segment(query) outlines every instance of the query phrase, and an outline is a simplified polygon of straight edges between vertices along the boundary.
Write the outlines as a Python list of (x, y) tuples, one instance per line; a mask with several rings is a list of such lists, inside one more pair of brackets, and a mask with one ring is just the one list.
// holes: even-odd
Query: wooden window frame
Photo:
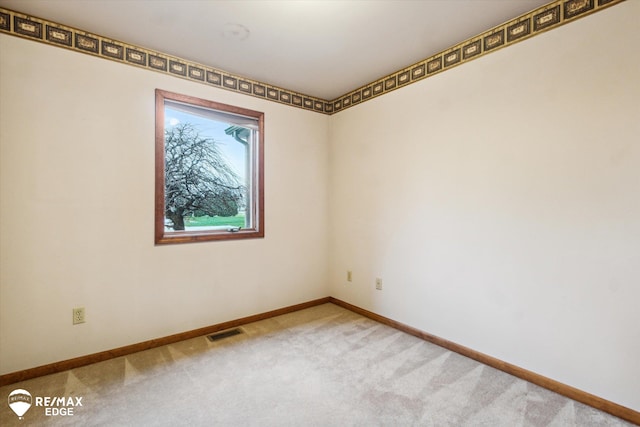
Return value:
[[(264, 224), (264, 113), (239, 107), (163, 90), (156, 88), (155, 95), (156, 102), (155, 121), (155, 244), (167, 244), (259, 238), (263, 238), (265, 233)], [(258, 126), (258, 136), (252, 145), (249, 161), (252, 163), (250, 204), (252, 223), (250, 228), (242, 228), (236, 231), (220, 230), (198, 230), (170, 231), (165, 230), (165, 100), (176, 102), (235, 115), (248, 117), (257, 120)]]

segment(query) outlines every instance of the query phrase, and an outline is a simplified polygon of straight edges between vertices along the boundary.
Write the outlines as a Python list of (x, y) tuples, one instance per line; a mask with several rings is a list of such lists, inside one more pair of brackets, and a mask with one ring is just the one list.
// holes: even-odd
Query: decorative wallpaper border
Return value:
[(554, 0), (544, 6), (489, 30), (403, 69), (372, 82), (332, 100), (321, 99), (236, 75), (208, 66), (104, 37), (0, 7), (0, 32), (95, 56), (244, 94), (308, 110), (330, 115), (439, 73), (502, 48), (508, 46), (618, 3), (625, 0)]
[(332, 101), (335, 113), (407, 85), (424, 79), (495, 51), (575, 20), (626, 0), (555, 0), (526, 14), (520, 16), (469, 39), (405, 68), (356, 89)]
[(244, 94), (312, 111), (328, 114), (333, 113), (333, 104), (325, 100), (240, 76), (218, 69), (159, 52), (115, 40), (7, 9), (0, 8), (0, 33), (5, 33), (55, 46), (60, 47), (161, 73)]

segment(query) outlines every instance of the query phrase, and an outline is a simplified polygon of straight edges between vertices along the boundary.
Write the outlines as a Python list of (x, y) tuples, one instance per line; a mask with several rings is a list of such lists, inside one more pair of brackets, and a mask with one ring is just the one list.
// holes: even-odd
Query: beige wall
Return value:
[[(172, 334), (327, 296), (328, 117), (233, 93), (0, 34), (0, 192), (1, 202), (0, 373), (10, 372)], [(257, 240), (162, 246), (154, 246), (154, 92), (155, 87), (265, 111), (266, 238)], [(86, 306), (87, 324), (71, 325), (71, 308)]]
[[(640, 84), (640, 62), (631, 47), (640, 45), (640, 30), (634, 25), (640, 13), (640, 2), (629, 1), (330, 117), (291, 108), (0, 34), (0, 374), (184, 331), (317, 298), (331, 295), (637, 410), (640, 406), (639, 278), (640, 274)], [(153, 90), (157, 87), (266, 112), (266, 239), (167, 246), (153, 246)], [(71, 307), (86, 306), (88, 322), (82, 326), (71, 326)], [(384, 290), (374, 291), (374, 277), (382, 277)], [(353, 270), (354, 282), (346, 283), (346, 270)]]
[[(630, 407), (640, 409), (640, 163), (640, 59), (631, 51), (640, 44), (640, 1), (630, 1), (332, 116), (331, 124), (331, 295), (455, 342)], [(383, 291), (374, 290), (375, 277), (383, 278)], [(353, 283), (346, 282), (346, 270), (353, 270)]]

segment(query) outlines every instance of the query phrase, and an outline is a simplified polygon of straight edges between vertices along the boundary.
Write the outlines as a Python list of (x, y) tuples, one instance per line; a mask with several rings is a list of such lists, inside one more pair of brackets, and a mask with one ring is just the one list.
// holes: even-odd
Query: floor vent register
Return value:
[(218, 341), (223, 339), (241, 334), (245, 333), (244, 332), (241, 328), (234, 328), (236, 329), (232, 329), (223, 331), (210, 335), (207, 336), (208, 339), (213, 342)]

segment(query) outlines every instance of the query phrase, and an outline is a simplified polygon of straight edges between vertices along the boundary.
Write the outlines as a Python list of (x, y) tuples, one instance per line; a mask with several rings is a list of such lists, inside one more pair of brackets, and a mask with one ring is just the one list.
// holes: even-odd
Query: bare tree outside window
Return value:
[(244, 207), (246, 187), (242, 183), (240, 178), (229, 165), (218, 148), (214, 139), (201, 136), (192, 123), (185, 123), (165, 130), (165, 217), (171, 221), (170, 228), (177, 231), (185, 230), (184, 217), (233, 217), (237, 215), (240, 208)]
[(263, 198), (263, 114), (253, 111), (178, 94), (156, 90), (156, 243), (178, 243), (209, 240), (219, 240), (258, 237), (264, 237)]

